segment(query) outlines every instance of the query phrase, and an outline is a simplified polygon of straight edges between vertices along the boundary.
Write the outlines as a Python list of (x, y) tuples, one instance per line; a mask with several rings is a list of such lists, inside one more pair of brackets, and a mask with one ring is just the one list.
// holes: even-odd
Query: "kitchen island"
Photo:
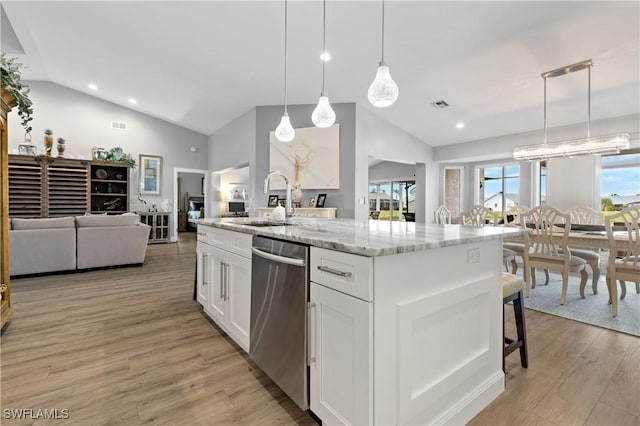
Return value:
[[(242, 218), (238, 219), (198, 219), (198, 299), (205, 311), (248, 352), (250, 308), (251, 237), (255, 235), (310, 245), (310, 287), (309, 308), (307, 312), (310, 389), (310, 408), (325, 424), (462, 424), (470, 420), (504, 390), (504, 375), (502, 369), (502, 237), (520, 235), (519, 228), (485, 227), (481, 228), (401, 222), (306, 219), (290, 219), (284, 224), (272, 224), (263, 219)], [(222, 271), (232, 271), (221, 287), (215, 287), (215, 281)], [(204, 266), (221, 258), (219, 269)], [(216, 299), (229, 305), (222, 309)], [(214, 253), (205, 245), (221, 251)]]

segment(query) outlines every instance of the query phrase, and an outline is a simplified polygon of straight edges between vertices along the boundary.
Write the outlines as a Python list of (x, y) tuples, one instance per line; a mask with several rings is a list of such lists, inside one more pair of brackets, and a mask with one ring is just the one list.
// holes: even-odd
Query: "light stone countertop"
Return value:
[(264, 218), (210, 218), (190, 220), (194, 223), (223, 229), (307, 244), (322, 248), (366, 256), (383, 256), (450, 246), (521, 235), (526, 232), (517, 227), (473, 227), (457, 225), (440, 225), (409, 222), (395, 222), (371, 220), (300, 218), (287, 219), (288, 226), (249, 226), (250, 223), (266, 224), (272, 222)]

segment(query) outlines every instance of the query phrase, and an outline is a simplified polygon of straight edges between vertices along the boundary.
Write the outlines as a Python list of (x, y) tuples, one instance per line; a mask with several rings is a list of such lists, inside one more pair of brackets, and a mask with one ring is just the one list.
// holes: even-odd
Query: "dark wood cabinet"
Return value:
[(9, 198), (9, 216), (19, 218), (38, 218), (82, 215), (88, 212), (95, 214), (119, 214), (129, 211), (129, 166), (125, 163), (114, 163), (41, 156), (10, 155), (8, 163)]
[(30, 218), (55, 217), (81, 215), (89, 210), (89, 161), (83, 160), (61, 158), (57, 157), (10, 155), (8, 167), (9, 187), (9, 217)]
[(129, 201), (129, 166), (124, 163), (97, 162), (93, 161), (90, 168), (91, 184), (90, 209), (91, 213), (96, 214), (106, 213), (109, 214), (120, 214), (128, 211)]

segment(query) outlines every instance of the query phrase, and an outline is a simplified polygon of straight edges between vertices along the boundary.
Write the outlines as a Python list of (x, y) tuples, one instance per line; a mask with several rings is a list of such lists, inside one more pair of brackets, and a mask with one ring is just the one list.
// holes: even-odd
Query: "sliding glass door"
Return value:
[(369, 202), (370, 218), (380, 220), (411, 221), (415, 221), (415, 180), (407, 181), (371, 182), (369, 186)]

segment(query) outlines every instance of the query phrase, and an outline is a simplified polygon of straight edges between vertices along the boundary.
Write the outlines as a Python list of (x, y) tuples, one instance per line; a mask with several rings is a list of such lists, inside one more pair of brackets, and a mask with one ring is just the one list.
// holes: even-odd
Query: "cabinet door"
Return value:
[(199, 242), (196, 247), (197, 261), (196, 279), (197, 293), (197, 300), (203, 307), (206, 312), (209, 311), (210, 285), (211, 272), (208, 251), (208, 246)]
[(250, 332), (251, 283), (251, 260), (228, 252), (227, 256), (226, 279), (224, 294), (228, 305), (227, 316), (227, 326), (229, 335), (246, 351), (249, 352)]
[(373, 424), (373, 359), (372, 304), (330, 289), (312, 282), (310, 293), (310, 334), (309, 338), (310, 350), (310, 409), (327, 424)]
[(209, 253), (209, 258), (211, 277), (210, 283), (211, 289), (209, 305), (209, 311), (212, 317), (221, 327), (225, 328), (225, 324), (227, 315), (227, 304), (224, 295), (224, 279), (226, 259), (226, 251), (208, 245)]

